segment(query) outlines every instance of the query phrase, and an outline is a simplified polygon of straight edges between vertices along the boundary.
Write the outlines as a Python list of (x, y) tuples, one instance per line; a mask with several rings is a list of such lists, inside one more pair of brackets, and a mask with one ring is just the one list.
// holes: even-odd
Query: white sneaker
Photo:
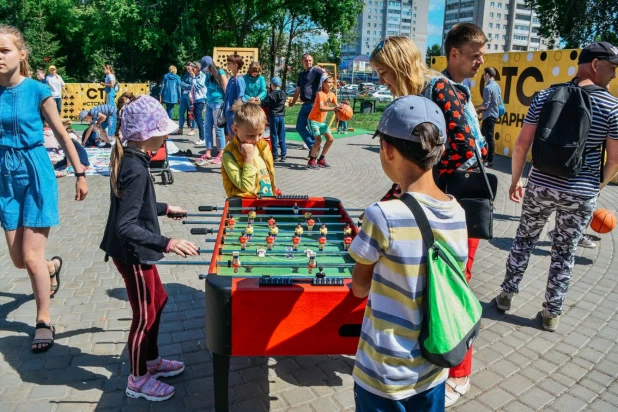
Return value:
[(308, 146), (305, 144), (303, 144), (303, 149), (308, 150)]
[(446, 380), (446, 384), (454, 391), (450, 392), (445, 388), (445, 407), (449, 407), (456, 403), (462, 395), (464, 395), (469, 389), (471, 384), (470, 381), (470, 377), (468, 376), (465, 383), (462, 385), (458, 385), (450, 378)]
[(197, 139), (199, 140), (195, 141), (194, 145), (196, 146), (200, 146), (205, 144), (205, 141), (203, 140)]

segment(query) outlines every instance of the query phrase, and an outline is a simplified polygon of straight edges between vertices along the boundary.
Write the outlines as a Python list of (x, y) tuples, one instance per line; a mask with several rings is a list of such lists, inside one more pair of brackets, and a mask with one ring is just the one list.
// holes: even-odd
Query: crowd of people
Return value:
[[(454, 25), (445, 38), (447, 68), (439, 73), (429, 69), (412, 39), (396, 36), (384, 38), (371, 53), (370, 63), (396, 99), (385, 109), (374, 136), (379, 138), (381, 166), (393, 185), (383, 198), (366, 209), (361, 230), (350, 246), (350, 254), (356, 263), (352, 272), (352, 294), (368, 299), (353, 373), (356, 411), (395, 410), (440, 411), (457, 402), (471, 387), (472, 346), (459, 366), (444, 369), (424, 358), (419, 350), (419, 339), (427, 309), (424, 301), (428, 250), (418, 236), (419, 226), (407, 202), (417, 202), (437, 241), (449, 252), (458, 269), (470, 281), (479, 240), (468, 236), (465, 211), (445, 187), (454, 171), (469, 171), (481, 155), (491, 165), (493, 130), (501, 99), (493, 68), (484, 68), (485, 89), (482, 105), (474, 107), (466, 80), (482, 70), (488, 39), (479, 27), (466, 23)], [(174, 387), (158, 379), (183, 373), (184, 362), (159, 357), (157, 342), (158, 327), (167, 297), (155, 266), (141, 263), (161, 259), (164, 252), (194, 257), (199, 246), (186, 240), (168, 238), (160, 234), (158, 215), (179, 219), (186, 209), (157, 202), (148, 167), (147, 151), (160, 147), (167, 135), (182, 131), (186, 113), (192, 108), (194, 118), (185, 119), (193, 131), (193, 119), (207, 150), (203, 159), (222, 164), (222, 184), (228, 196), (274, 196), (277, 192), (274, 158), (285, 159), (285, 98), (279, 78), (272, 78), (268, 91), (258, 63), (252, 63), (246, 76), (239, 75), (245, 61), (236, 54), (227, 57), (227, 71), (217, 68), (209, 56), (186, 65), (187, 72), (179, 79), (173, 66), (164, 80), (161, 103), (152, 97), (125, 93), (113, 104), (115, 79), (111, 67), (106, 68), (107, 107), (84, 114), (94, 128), (112, 128), (110, 118), (118, 118), (110, 166), (110, 209), (101, 247), (114, 263), (125, 282), (133, 316), (128, 344), (131, 368), (126, 395), (159, 401), (173, 397)], [(582, 159), (581, 170), (573, 177), (555, 176), (533, 167), (525, 193), (520, 180), (527, 154), (534, 140), (542, 109), (559, 84), (542, 91), (533, 100), (513, 152), (510, 200), (523, 203), (522, 215), (506, 265), (506, 275), (495, 305), (508, 312), (527, 266), (530, 254), (552, 212), (557, 212), (547, 287), (541, 315), (544, 330), (556, 331), (574, 268), (575, 250), (589, 222), (600, 191), (618, 172), (618, 100), (606, 90), (618, 66), (618, 48), (602, 41), (585, 47), (579, 56), (577, 75), (567, 87), (586, 88), (591, 104), (592, 126), (585, 139), (586, 156)], [(88, 190), (80, 159), (61, 121), (52, 89), (28, 78), (28, 49), (19, 30), (0, 25), (0, 165), (1, 169), (0, 218), (14, 266), (28, 270), (36, 300), (36, 330), (31, 350), (43, 353), (54, 344), (54, 329), (49, 316), (50, 299), (60, 287), (61, 257), (44, 258), (49, 227), (59, 224), (57, 187), (44, 147), (44, 118), (76, 171), (76, 200), (85, 200)], [(339, 110), (332, 88), (334, 79), (306, 55), (292, 102), (303, 101), (296, 127), (309, 150), (308, 167), (328, 167), (325, 158), (333, 139), (324, 119), (327, 113)], [(283, 135), (271, 152), (263, 137), (267, 121), (275, 135)], [(180, 125), (170, 120), (170, 106), (181, 103)], [(607, 146), (607, 159), (602, 171), (600, 147)], [(483, 127), (478, 123), (478, 112), (483, 112)], [(217, 152), (212, 137), (217, 136)]]

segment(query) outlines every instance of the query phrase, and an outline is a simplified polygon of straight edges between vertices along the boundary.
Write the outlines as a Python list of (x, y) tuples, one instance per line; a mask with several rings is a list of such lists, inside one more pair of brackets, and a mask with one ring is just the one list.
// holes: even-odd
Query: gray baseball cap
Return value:
[(419, 124), (428, 122), (436, 126), (440, 132), (441, 139), (438, 144), (444, 144), (446, 141), (446, 126), (444, 116), (439, 107), (429, 99), (419, 96), (405, 96), (396, 99), (385, 109), (377, 127), (377, 131), (389, 136), (418, 143), (421, 143), (420, 139), (412, 134), (414, 130)]

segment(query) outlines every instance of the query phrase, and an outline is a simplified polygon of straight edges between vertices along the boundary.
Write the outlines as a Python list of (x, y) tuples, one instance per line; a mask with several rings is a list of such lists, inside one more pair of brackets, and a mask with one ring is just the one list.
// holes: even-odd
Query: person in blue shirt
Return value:
[(188, 62), (186, 65), (186, 73), (182, 76), (180, 85), (181, 91), (179, 114), (179, 130), (171, 134), (174, 135), (184, 135), (183, 128), (186, 120), (186, 122), (190, 129), (188, 135), (192, 137), (195, 133), (196, 124), (195, 120), (191, 118), (190, 114), (192, 110), (192, 104), (190, 98), (190, 94), (192, 86), (192, 82), (193, 62)]
[(192, 86), (190, 94), (190, 98), (193, 106), (193, 112), (199, 133), (199, 138), (195, 143), (196, 146), (200, 146), (205, 143), (205, 133), (204, 110), (206, 106), (207, 96), (206, 76), (200, 69), (200, 62), (194, 62), (192, 66)]
[(261, 74), (261, 66), (259, 62), (255, 61), (250, 64), (246, 74), (243, 76), (245, 81), (245, 95), (242, 101), (248, 101), (257, 103), (261, 105), (261, 101), (265, 99), (267, 95), (266, 83), (264, 78)]
[(227, 62), (227, 68), (229, 73), (231, 73), (226, 89), (225, 96), (225, 112), (227, 132), (226, 137), (226, 141), (229, 142), (233, 139), (234, 135), (232, 128), (234, 116), (234, 113), (231, 109), (237, 99), (245, 100), (244, 98), (246, 85), (243, 76), (239, 76), (239, 72), (245, 64), (241, 56), (237, 54), (228, 55)]
[[(116, 89), (118, 85), (117, 79), (116, 79), (113, 68), (110, 64), (105, 64), (103, 68), (105, 75), (104, 82), (100, 84), (106, 88), (104, 89), (106, 96), (106, 104), (110, 105), (115, 106)], [(115, 114), (108, 119), (107, 127), (106, 131), (108, 135), (114, 135), (116, 128), (116, 123), (117, 119)]]
[[(207, 95), (207, 99), (205, 125), (205, 135), (206, 151), (198, 162), (199, 163), (220, 164), (222, 152), (225, 145), (225, 130), (221, 127), (217, 127), (216, 123), (219, 111), (223, 103), (224, 91), (227, 86), (228, 79), (225, 71), (216, 67), (211, 56), (204, 56), (201, 61), (201, 70), (206, 74)], [(213, 139), (213, 128), (214, 128), (217, 140), (217, 155), (213, 158), (212, 148), (214, 144)]]
[(174, 106), (179, 102), (181, 94), (181, 78), (177, 74), (177, 68), (173, 65), (169, 67), (169, 72), (163, 77), (162, 86), (160, 97), (161, 102), (165, 103), (167, 113), (169, 118), (172, 119)]
[(36, 304), (36, 328), (30, 351), (37, 353), (49, 350), (54, 344), (55, 329), (51, 322), (50, 311), (50, 296), (54, 296), (60, 286), (60, 271), (62, 267), (62, 258), (55, 256), (48, 262), (44, 256), (51, 226), (59, 225), (58, 200), (58, 188), (54, 171), (44, 145), (43, 119), (49, 124), (62, 148), (75, 168), (76, 184), (75, 200), (84, 200), (88, 192), (84, 170), (69, 136), (64, 127), (48, 86), (28, 77), (30, 69), (28, 62), (29, 49), (20, 31), (12, 26), (0, 25), (0, 50), (2, 54), (2, 64), (0, 68), (0, 223), (4, 231), (10, 257), (15, 267), (28, 270)]
[(82, 136), (82, 145), (87, 147), (96, 146), (96, 142), (92, 135), (93, 131), (97, 130), (100, 134), (105, 143), (104, 148), (111, 148), (111, 143), (105, 131), (109, 124), (109, 119), (115, 117), (117, 114), (116, 106), (105, 104), (94, 107), (90, 111), (82, 110), (79, 115), (80, 120), (90, 122), (89, 127), (84, 132)]

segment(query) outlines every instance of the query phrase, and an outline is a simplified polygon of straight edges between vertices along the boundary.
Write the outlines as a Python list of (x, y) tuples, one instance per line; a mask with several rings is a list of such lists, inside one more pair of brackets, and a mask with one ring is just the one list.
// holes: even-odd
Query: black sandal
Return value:
[[(55, 331), (55, 327), (51, 324), (47, 324), (40, 322), (42, 323), (37, 323), (35, 329), (49, 329), (52, 333), (52, 339), (33, 339), (31, 346), (31, 351), (34, 353), (40, 353), (45, 352), (50, 349), (54, 345)], [(47, 345), (39, 348), (38, 346), (42, 344)], [(33, 345), (38, 345), (37, 347), (33, 347)]]
[[(52, 294), (51, 292), (50, 298), (54, 298), (60, 287), (60, 273), (62, 269), (63, 265), (63, 263), (62, 258), (58, 256), (53, 256), (50, 261), (54, 264), (55, 272), (50, 275), (50, 279), (56, 278), (57, 282), (57, 284), (55, 285), (51, 284), (51, 288)], [(58, 267), (53, 260), (57, 260), (61, 263)]]

